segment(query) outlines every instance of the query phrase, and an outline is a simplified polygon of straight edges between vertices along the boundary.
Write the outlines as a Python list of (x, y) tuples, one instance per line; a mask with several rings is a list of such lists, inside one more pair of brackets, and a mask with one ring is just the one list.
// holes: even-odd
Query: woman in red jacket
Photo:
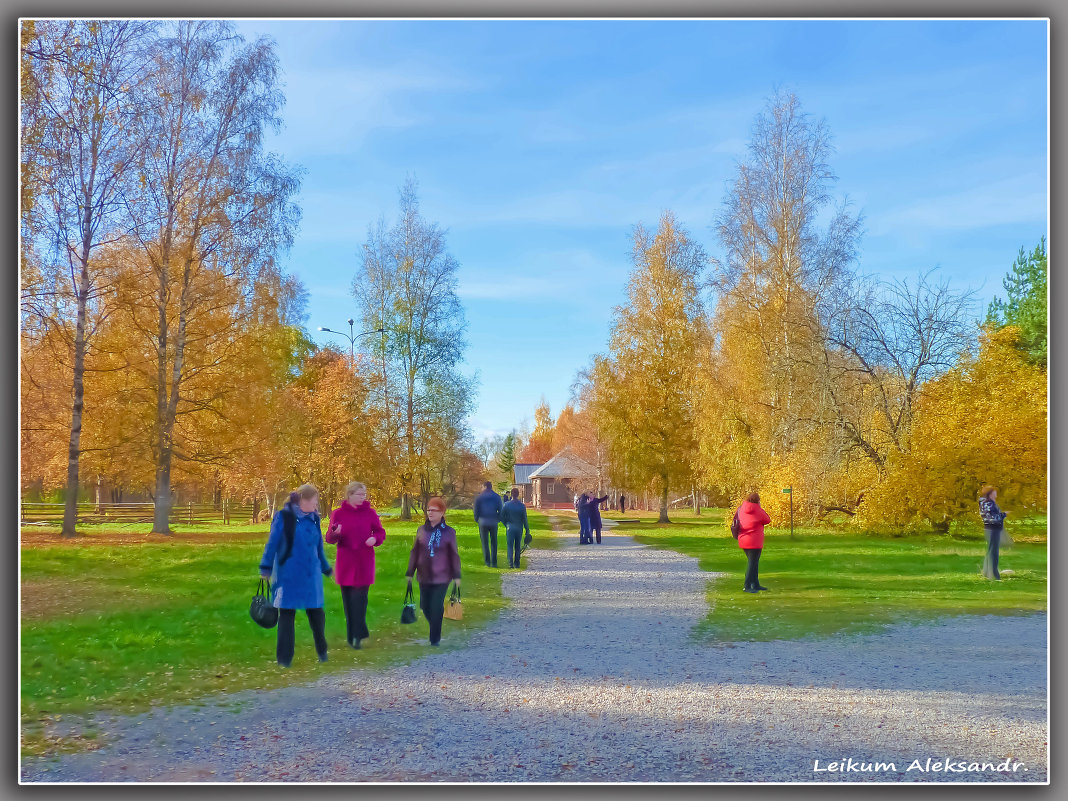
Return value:
[(440, 641), (446, 591), (452, 579), (459, 589), (461, 576), (460, 563), (455, 530), (445, 523), (446, 504), (441, 497), (431, 497), (427, 503), (425, 523), (418, 530), (410, 555), (408, 568), (406, 572), (409, 589), (416, 570), (420, 589), (420, 606), (429, 624), (429, 641), (432, 646), (438, 646)]
[(748, 562), (745, 577), (744, 591), (750, 593), (769, 589), (759, 584), (758, 577), (758, 563), (764, 542), (764, 526), (770, 524), (771, 520), (767, 513), (759, 506), (759, 496), (757, 492), (752, 492), (738, 509), (737, 514), (740, 523), (739, 546), (745, 552)]
[(360, 482), (351, 482), (346, 489), (346, 499), (331, 515), (329, 528), (325, 538), (327, 542), (338, 544), (335, 571), (336, 580), (341, 589), (347, 628), (347, 640), (352, 648), (359, 649), (361, 640), (369, 637), (366, 619), (369, 586), (374, 583), (375, 565), (374, 549), (383, 543), (386, 534), (378, 515), (366, 499), (366, 487)]

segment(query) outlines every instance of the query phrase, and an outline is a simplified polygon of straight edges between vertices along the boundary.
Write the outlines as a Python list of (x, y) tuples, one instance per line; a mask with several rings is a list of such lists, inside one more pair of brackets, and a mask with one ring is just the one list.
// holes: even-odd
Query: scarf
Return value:
[(428, 546), (430, 558), (435, 556), (435, 548), (439, 546), (444, 527), (444, 523), (440, 523), (432, 529), (428, 538)]

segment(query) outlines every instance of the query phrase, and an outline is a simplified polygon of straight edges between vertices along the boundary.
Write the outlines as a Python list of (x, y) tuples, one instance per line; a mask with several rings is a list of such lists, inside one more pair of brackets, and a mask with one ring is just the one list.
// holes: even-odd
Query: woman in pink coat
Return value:
[(369, 637), (366, 619), (369, 586), (374, 583), (375, 565), (374, 548), (382, 544), (385, 538), (385, 531), (376, 512), (366, 499), (366, 487), (361, 482), (351, 482), (346, 489), (346, 500), (331, 514), (329, 527), (325, 537), (327, 542), (338, 544), (334, 574), (341, 589), (347, 628), (347, 640), (352, 648), (359, 649), (361, 640)]
[(757, 492), (752, 492), (738, 509), (737, 514), (740, 523), (739, 546), (745, 552), (748, 562), (745, 577), (744, 592), (751, 593), (769, 589), (759, 584), (758, 577), (758, 564), (764, 542), (764, 526), (770, 524), (771, 520), (767, 513), (759, 506), (759, 496)]

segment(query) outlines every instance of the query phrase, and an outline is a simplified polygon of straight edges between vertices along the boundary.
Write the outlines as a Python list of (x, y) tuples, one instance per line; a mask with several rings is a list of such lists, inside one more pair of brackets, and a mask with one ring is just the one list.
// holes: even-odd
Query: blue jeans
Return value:
[(507, 556), (509, 565), (519, 567), (521, 548), (521, 538), (523, 534), (523, 529), (519, 527), (514, 528), (506, 526)]
[(497, 546), (498, 522), (484, 522), (479, 520), (479, 533), (485, 564), (488, 566), (496, 566), (497, 556)]

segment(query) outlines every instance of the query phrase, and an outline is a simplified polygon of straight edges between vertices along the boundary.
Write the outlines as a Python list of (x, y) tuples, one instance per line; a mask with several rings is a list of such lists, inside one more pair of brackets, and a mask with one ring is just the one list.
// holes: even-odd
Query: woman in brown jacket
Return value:
[(430, 626), (429, 641), (432, 646), (438, 646), (440, 641), (445, 597), (450, 581), (454, 580), (459, 590), (461, 570), (455, 531), (445, 523), (446, 504), (441, 497), (433, 497), (428, 501), (424, 525), (419, 528), (411, 551), (407, 573), (409, 588), (413, 574), (417, 574), (420, 591), (420, 606)]

